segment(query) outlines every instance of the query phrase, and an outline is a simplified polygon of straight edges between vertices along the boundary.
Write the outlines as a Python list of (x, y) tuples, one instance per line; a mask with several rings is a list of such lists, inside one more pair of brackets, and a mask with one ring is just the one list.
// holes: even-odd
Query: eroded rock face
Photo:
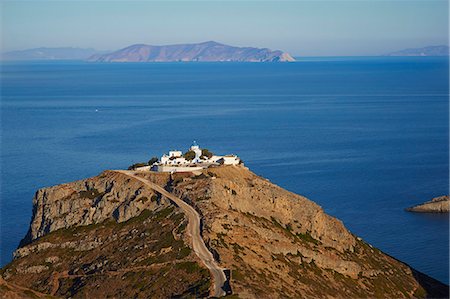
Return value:
[(432, 199), (432, 200), (419, 205), (414, 206), (406, 209), (408, 211), (413, 212), (434, 213), (449, 213), (450, 211), (450, 202), (449, 197), (450, 196), (446, 195), (444, 196), (440, 196)]
[[(114, 171), (105, 171), (99, 176), (69, 183), (41, 189), (37, 191), (33, 199), (33, 214), (29, 231), (22, 244), (26, 244), (53, 231), (64, 228), (87, 225), (101, 222), (111, 217), (115, 218), (119, 223), (137, 216), (145, 209), (154, 210), (168, 202), (160, 198), (156, 193), (137, 180), (132, 180), (128, 177)], [(168, 176), (158, 176), (159, 184)]]
[(324, 213), (321, 207), (304, 197), (293, 193), (279, 187), (259, 177), (248, 171), (237, 168), (228, 168), (226, 177), (222, 168), (219, 170), (217, 179), (211, 181), (210, 188), (211, 192), (210, 194), (212, 202), (220, 208), (235, 210), (241, 213), (253, 215), (278, 222), (282, 226), (289, 229), (294, 234), (309, 234), (314, 238), (319, 240), (326, 246), (332, 247), (340, 251), (348, 250), (352, 251), (355, 244), (355, 239), (344, 226), (341, 221)]
[(283, 189), (256, 175), (244, 167), (222, 166), (204, 171), (202, 175), (179, 179), (175, 174), (172, 192), (194, 205), (203, 216), (204, 226), (203, 236), (211, 249), (218, 256), (223, 267), (231, 269), (233, 278), (232, 285), (235, 292), (242, 298), (256, 298), (260, 297), (275, 298), (359, 298), (370, 297), (401, 298), (419, 296), (421, 292), (425, 292), (408, 266), (390, 257), (351, 234), (339, 220), (324, 213), (321, 207), (306, 198)]

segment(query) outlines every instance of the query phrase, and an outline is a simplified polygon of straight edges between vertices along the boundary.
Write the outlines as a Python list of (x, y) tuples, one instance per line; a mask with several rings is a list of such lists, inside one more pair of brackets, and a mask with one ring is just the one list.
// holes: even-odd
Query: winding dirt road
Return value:
[(200, 233), (200, 216), (194, 208), (178, 197), (170, 193), (160, 186), (141, 177), (135, 175), (133, 171), (117, 170), (115, 171), (138, 180), (163, 196), (171, 200), (184, 211), (188, 218), (187, 233), (192, 237), (192, 248), (196, 254), (212, 274), (214, 283), (214, 297), (221, 297), (226, 294), (222, 288), (227, 279), (222, 268), (218, 266), (214, 259), (212, 254), (205, 245)]

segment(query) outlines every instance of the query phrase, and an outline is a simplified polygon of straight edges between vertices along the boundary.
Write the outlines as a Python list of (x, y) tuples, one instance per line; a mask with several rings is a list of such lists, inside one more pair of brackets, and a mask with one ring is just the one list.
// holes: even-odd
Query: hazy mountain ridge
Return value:
[(103, 51), (98, 51), (92, 48), (61, 47), (57, 48), (39, 47), (41, 48), (36, 48), (23, 50), (13, 51), (6, 52), (2, 54), (2, 60), (84, 60), (90, 57), (95, 54), (102, 53), (106, 53)]
[(439, 45), (437, 46), (430, 46), (419, 48), (410, 48), (385, 54), (382, 56), (449, 56), (449, 47), (446, 45)]
[[(364, 297), (405, 298), (430, 296), (441, 297), (448, 295), (448, 287), (392, 258), (350, 233), (340, 221), (328, 215), (314, 202), (283, 189), (256, 175), (244, 167), (224, 166), (204, 170), (198, 175), (191, 173), (135, 173), (140, 177), (164, 188), (194, 207), (202, 217), (202, 237), (221, 266), (232, 271), (231, 288), (239, 298), (337, 298)], [(14, 260), (0, 271), (1, 276), (7, 283), (60, 297), (147, 297), (151, 294), (163, 298), (178, 296), (207, 296), (211, 283), (209, 273), (199, 261), (190, 248), (190, 238), (186, 233), (187, 218), (178, 206), (140, 181), (115, 171), (106, 171), (96, 177), (42, 189), (37, 192), (33, 201), (33, 216), (29, 231), (20, 248), (16, 251)]]
[(279, 50), (272, 51), (266, 48), (242, 47), (237, 47), (226, 45), (212, 41), (192, 44), (183, 44), (160, 46), (156, 46), (141, 44), (133, 45), (108, 54), (100, 55), (94, 55), (87, 60), (93, 62), (150, 62), (201, 61), (207, 62), (222, 61), (247, 62), (285, 62), (294, 61), (296, 60), (287, 53)]

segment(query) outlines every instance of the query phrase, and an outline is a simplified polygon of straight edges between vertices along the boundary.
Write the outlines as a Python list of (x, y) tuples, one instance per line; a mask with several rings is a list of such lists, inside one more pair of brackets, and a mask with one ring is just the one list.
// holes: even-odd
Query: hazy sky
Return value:
[(448, 44), (448, 0), (424, 0), (420, 1), (400, 0), (387, 0), (383, 1), (369, 0), (345, 1), (338, 0), (326, 1), (227, 1), (38, 1), (3, 1), (1, 5), (2, 11), (2, 47), (4, 51), (31, 48), (44, 46), (49, 47), (71, 46), (78, 47), (91, 47), (102, 50), (113, 50), (137, 43), (160, 44), (199, 42), (213, 40), (232, 45), (266, 47), (285, 50), (294, 55), (316, 56), (327, 55), (375, 55), (404, 48), (443, 44)]

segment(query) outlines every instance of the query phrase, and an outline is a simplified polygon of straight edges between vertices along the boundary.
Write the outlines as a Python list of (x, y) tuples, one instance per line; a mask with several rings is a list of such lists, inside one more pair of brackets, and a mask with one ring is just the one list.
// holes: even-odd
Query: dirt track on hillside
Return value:
[(205, 245), (200, 233), (200, 216), (194, 208), (178, 197), (170, 193), (160, 186), (141, 177), (135, 175), (133, 171), (117, 170), (118, 172), (133, 178), (142, 182), (147, 186), (172, 201), (184, 211), (188, 218), (187, 233), (192, 237), (192, 248), (196, 254), (204, 264), (210, 271), (213, 277), (214, 283), (214, 297), (220, 297), (226, 295), (222, 287), (226, 281), (226, 277), (222, 268), (218, 266), (214, 259), (212, 254)]

